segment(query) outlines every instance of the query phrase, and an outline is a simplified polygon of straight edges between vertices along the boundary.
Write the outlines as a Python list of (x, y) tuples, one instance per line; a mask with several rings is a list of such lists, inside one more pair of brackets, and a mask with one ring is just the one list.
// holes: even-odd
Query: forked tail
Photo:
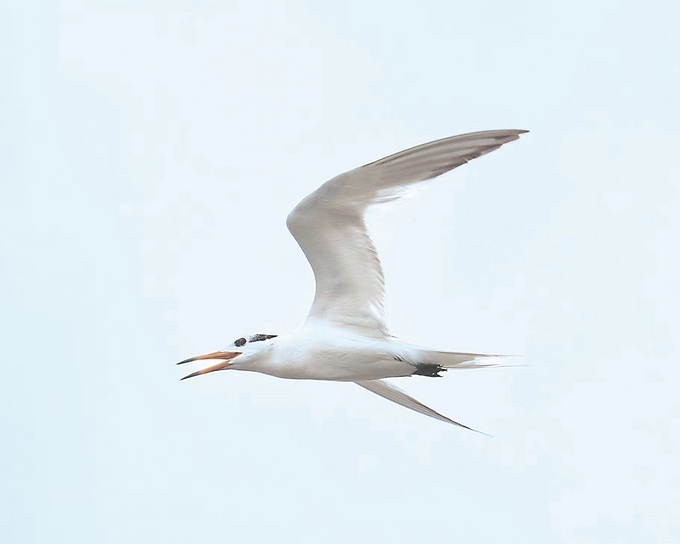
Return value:
[(425, 353), (429, 363), (438, 365), (444, 368), (480, 368), (490, 366), (496, 366), (503, 363), (501, 360), (512, 356), (493, 354), (465, 353), (457, 352), (431, 351), (429, 350)]
[(462, 369), (483, 368), (493, 366), (518, 366), (516, 365), (508, 365), (505, 360), (514, 356), (457, 352), (449, 352), (430, 350), (423, 350), (419, 359), (416, 365), (415, 375), (420, 375), (432, 377), (440, 377), (441, 373), (449, 369)]

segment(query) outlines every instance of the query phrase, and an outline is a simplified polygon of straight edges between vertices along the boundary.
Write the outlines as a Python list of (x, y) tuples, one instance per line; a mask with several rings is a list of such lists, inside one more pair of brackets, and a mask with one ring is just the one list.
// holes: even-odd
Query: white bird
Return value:
[(445, 352), (420, 347), (401, 341), (389, 333), (386, 321), (384, 279), (376, 249), (368, 233), (365, 217), (368, 208), (395, 200), (417, 186), (519, 138), (525, 130), (493, 130), (454, 136), (411, 148), (342, 174), (326, 182), (297, 205), (287, 218), (287, 226), (306, 256), (313, 270), (316, 283), (315, 298), (305, 323), (296, 331), (281, 335), (257, 334), (238, 339), (222, 350), (187, 359), (177, 364), (200, 360), (216, 359), (222, 361), (189, 375), (183, 379), (219, 370), (253, 371), (283, 378), (353, 382), (389, 400), (428, 416), (472, 430), (424, 405), (383, 379), (416, 375), (436, 377), (448, 369), (477, 368), (492, 365), (489, 354)]

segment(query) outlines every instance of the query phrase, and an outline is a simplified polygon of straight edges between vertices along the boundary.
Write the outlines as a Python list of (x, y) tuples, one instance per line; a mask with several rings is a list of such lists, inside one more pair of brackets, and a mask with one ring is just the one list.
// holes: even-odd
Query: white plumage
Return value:
[(494, 130), (461, 135), (435, 141), (403, 151), (342, 174), (328, 181), (300, 202), (288, 216), (287, 225), (311, 264), (316, 282), (316, 294), (306, 322), (298, 331), (278, 336), (261, 334), (239, 339), (223, 350), (188, 359), (180, 363), (206, 359), (219, 359), (223, 361), (185, 377), (186, 378), (218, 370), (234, 369), (260, 372), (283, 378), (352, 381), (381, 396), (426, 415), (467, 428), (425, 406), (383, 379), (415, 375), (435, 376), (449, 368), (466, 368), (488, 366), (491, 355), (435, 351), (405, 343), (390, 335), (386, 324), (384, 278), (377, 252), (366, 228), (365, 215), (368, 208), (396, 199), (420, 184), (517, 139), (524, 130)]

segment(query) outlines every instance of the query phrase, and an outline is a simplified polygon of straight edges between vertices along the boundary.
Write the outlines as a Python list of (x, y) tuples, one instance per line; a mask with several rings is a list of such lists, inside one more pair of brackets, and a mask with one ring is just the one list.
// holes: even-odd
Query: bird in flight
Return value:
[(312, 267), (316, 284), (316, 293), (306, 321), (298, 330), (283, 335), (257, 334), (241, 337), (222, 350), (186, 359), (177, 364), (203, 360), (219, 360), (219, 362), (188, 375), (184, 379), (220, 370), (254, 371), (282, 378), (353, 382), (387, 399), (425, 415), (468, 429), (474, 430), (439, 413), (414, 399), (385, 379), (415, 375), (437, 377), (449, 369), (478, 368), (492, 365), (495, 355), (439, 351), (410, 344), (391, 336), (386, 323), (385, 294), (383, 273), (376, 249), (367, 229), (365, 216), (368, 209), (398, 199), (419, 185), (519, 138), (526, 130), (491, 130), (449, 137), (414, 147), (344, 173), (326, 182), (300, 202), (287, 217), (287, 225)]

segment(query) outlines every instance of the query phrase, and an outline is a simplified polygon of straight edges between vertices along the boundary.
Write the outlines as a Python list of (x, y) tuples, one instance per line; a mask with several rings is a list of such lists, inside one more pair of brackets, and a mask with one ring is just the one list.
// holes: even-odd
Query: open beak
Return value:
[(181, 380), (208, 373), (219, 370), (227, 369), (230, 365), (230, 361), (242, 353), (239, 352), (218, 351), (190, 358), (177, 363), (177, 365), (199, 360), (218, 359), (223, 360), (221, 362), (183, 377)]

